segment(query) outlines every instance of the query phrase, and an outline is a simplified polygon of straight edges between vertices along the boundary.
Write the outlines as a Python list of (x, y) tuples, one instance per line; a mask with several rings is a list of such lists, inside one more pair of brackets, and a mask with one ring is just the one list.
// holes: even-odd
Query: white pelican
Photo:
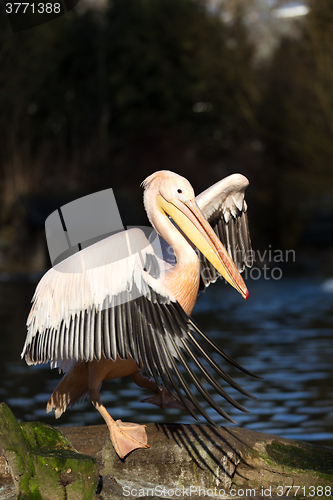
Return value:
[[(32, 300), (33, 304), (27, 322), (28, 331), (22, 354), (28, 364), (48, 363), (66, 373), (47, 403), (47, 412), (54, 410), (56, 419), (70, 406), (87, 396), (108, 425), (112, 442), (121, 459), (134, 449), (148, 447), (144, 425), (114, 421), (100, 401), (100, 388), (103, 381), (130, 375), (137, 385), (154, 391), (156, 395), (146, 400), (161, 407), (185, 408), (196, 419), (194, 408), (210, 422), (215, 424), (190, 390), (189, 379), (199, 392), (219, 414), (233, 422), (201, 384), (200, 379), (205, 378), (215, 391), (240, 410), (247, 411), (230, 397), (206, 368), (206, 363), (230, 385), (249, 397), (254, 397), (235, 383), (205, 349), (200, 341), (205, 341), (214, 352), (249, 374), (211, 341), (190, 317), (195, 304), (200, 284), (206, 286), (221, 274), (246, 300), (249, 294), (239, 271), (252, 264), (251, 246), (248, 228), (244, 192), (249, 180), (239, 174), (234, 174), (217, 183), (196, 197), (192, 187), (186, 179), (170, 171), (160, 171), (148, 176), (142, 184), (144, 188), (144, 205), (149, 219), (164, 246), (170, 245), (168, 255), (164, 260), (158, 257), (140, 229), (133, 229), (108, 237), (71, 256), (48, 271), (39, 282)], [(135, 249), (127, 259), (120, 259), (125, 238)], [(144, 377), (142, 371), (152, 379)]]

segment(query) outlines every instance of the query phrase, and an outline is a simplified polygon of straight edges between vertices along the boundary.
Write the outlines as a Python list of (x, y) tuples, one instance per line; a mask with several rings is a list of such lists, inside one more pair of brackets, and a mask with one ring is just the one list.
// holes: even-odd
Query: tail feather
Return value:
[(46, 407), (47, 414), (53, 410), (55, 411), (55, 418), (59, 418), (64, 413), (68, 407), (72, 407), (78, 402), (84, 399), (88, 395), (89, 383), (89, 370), (87, 362), (77, 362), (62, 379), (54, 391), (49, 400)]

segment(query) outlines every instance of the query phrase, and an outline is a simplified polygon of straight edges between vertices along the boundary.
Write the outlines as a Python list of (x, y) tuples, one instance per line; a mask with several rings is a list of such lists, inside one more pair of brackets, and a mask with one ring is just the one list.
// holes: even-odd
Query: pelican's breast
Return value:
[(200, 262), (197, 257), (194, 259), (190, 259), (183, 263), (179, 263), (169, 271), (166, 273), (165, 282), (187, 314), (191, 314), (195, 305), (198, 293), (200, 280)]

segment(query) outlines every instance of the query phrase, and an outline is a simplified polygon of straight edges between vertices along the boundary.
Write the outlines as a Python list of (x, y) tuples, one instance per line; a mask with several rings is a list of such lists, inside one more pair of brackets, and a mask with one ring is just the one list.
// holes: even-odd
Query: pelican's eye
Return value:
[(179, 187), (179, 185), (175, 185), (172, 190), (173, 197), (179, 199), (177, 200), (186, 201), (184, 200), (188, 197), (187, 196), (186, 188), (182, 187)]

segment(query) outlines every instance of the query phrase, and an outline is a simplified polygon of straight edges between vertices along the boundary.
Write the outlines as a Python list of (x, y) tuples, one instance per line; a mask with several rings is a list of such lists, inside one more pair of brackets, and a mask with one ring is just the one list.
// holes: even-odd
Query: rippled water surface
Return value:
[[(240, 412), (221, 399), (215, 397), (239, 426), (295, 439), (310, 441), (333, 446), (333, 293), (325, 292), (320, 281), (300, 279), (276, 280), (247, 282), (251, 298), (246, 302), (230, 287), (221, 282), (213, 285), (198, 299), (194, 316), (201, 327), (233, 358), (240, 364), (263, 378), (258, 379), (247, 376), (224, 361), (223, 366), (228, 373), (249, 392), (256, 396), (256, 400), (248, 399), (230, 388), (229, 393), (252, 413), (248, 414)], [(57, 422), (51, 414), (45, 414), (45, 404), (60, 379), (59, 373), (44, 366), (29, 367), (19, 358), (25, 337), (25, 324), (35, 283), (4, 283), (0, 284), (0, 357), (1, 367), (0, 400), (8, 403), (17, 418), (24, 420), (38, 420), (59, 425), (63, 424), (78, 425), (103, 423), (102, 419), (87, 400), (64, 414)], [(173, 410), (161, 410), (153, 405), (140, 403), (140, 399), (149, 396), (149, 392), (137, 387), (129, 376), (120, 380), (103, 383), (102, 400), (113, 417), (136, 422), (175, 422), (194, 423), (193, 419), (185, 411)], [(227, 424), (216, 412), (203, 403), (212, 418), (220, 424)]]

